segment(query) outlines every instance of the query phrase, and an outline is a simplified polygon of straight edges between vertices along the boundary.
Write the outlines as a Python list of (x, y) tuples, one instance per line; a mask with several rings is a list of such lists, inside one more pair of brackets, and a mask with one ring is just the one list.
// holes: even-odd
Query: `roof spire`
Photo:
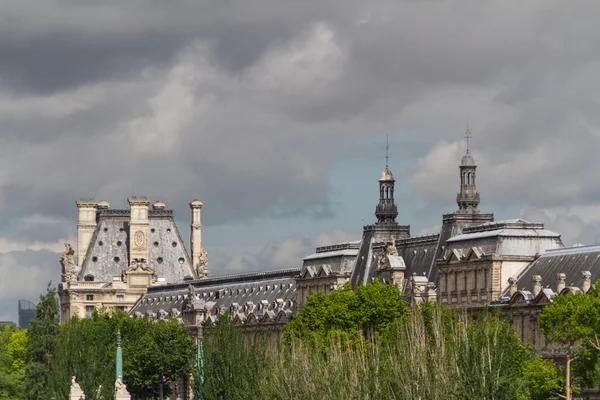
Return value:
[(471, 130), (469, 127), (468, 117), (467, 120), (467, 127), (465, 132), (466, 146), (466, 154), (469, 154), (469, 139), (470, 141), (472, 131)]
[(385, 155), (386, 161), (386, 168), (388, 168), (389, 164), (389, 136), (390, 135), (386, 134), (386, 157)]

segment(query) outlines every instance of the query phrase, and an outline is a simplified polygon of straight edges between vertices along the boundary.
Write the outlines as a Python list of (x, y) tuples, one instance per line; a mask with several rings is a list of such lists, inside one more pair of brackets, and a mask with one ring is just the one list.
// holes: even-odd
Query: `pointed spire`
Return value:
[(378, 205), (377, 205), (375, 214), (378, 220), (377, 224), (396, 224), (396, 218), (398, 214), (397, 207), (394, 201), (394, 188), (395, 180), (391, 171), (389, 168), (389, 139), (386, 134), (386, 164), (385, 168), (382, 172), (379, 181), (380, 196)]
[(457, 196), (457, 201), (459, 208), (458, 212), (463, 214), (468, 213), (474, 214), (479, 213), (478, 206), (480, 201), (478, 191), (477, 193), (475, 178), (476, 180), (476, 170), (477, 166), (472, 156), (469, 151), (469, 141), (471, 137), (471, 130), (468, 126), (468, 121), (465, 133), (466, 145), (466, 154), (462, 157), (460, 167), (459, 165), (461, 182), (460, 185), (460, 189)]
[(389, 135), (386, 134), (386, 157), (385, 155), (386, 161), (386, 168), (388, 168), (389, 164)]
[(466, 154), (469, 154), (469, 141), (471, 138), (471, 134), (472, 132), (470, 128), (469, 127), (468, 118), (467, 121), (467, 127), (465, 132), (466, 146)]

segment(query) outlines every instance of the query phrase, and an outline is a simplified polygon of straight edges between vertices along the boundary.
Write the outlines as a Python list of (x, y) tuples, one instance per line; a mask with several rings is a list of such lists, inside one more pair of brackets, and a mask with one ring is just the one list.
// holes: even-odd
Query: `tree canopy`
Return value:
[(407, 314), (407, 304), (402, 299), (398, 287), (394, 285), (387, 285), (376, 280), (367, 285), (361, 285), (354, 291), (349, 283), (327, 295), (322, 292), (317, 292), (308, 297), (306, 304), (286, 327), (285, 332), (286, 337), (307, 338), (316, 335), (322, 339), (342, 333), (354, 340), (360, 335), (374, 331), (380, 334), (385, 332), (393, 322)]
[(49, 373), (53, 359), (56, 341), (60, 330), (59, 319), (59, 309), (58, 300), (56, 294), (56, 289), (51, 287), (49, 282), (46, 294), (40, 296), (40, 300), (36, 310), (36, 318), (29, 322), (29, 327), (27, 333), (27, 340), (25, 374), (25, 398), (28, 400), (45, 400), (51, 398), (51, 382), (49, 378)]
[(4, 326), (0, 327), (0, 400), (20, 398), (24, 390), (24, 372), (26, 351), (27, 339), (27, 332), (14, 324)]

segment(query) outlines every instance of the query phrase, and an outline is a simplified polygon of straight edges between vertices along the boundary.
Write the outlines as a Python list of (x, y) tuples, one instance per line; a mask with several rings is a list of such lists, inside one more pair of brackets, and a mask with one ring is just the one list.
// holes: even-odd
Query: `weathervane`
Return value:
[(470, 141), (472, 131), (471, 130), (469, 127), (468, 118), (467, 120), (467, 128), (465, 132), (466, 146), (466, 153), (469, 154), (469, 139)]
[(388, 168), (389, 160), (389, 135), (386, 134), (386, 157), (385, 155), (386, 161), (386, 168)]

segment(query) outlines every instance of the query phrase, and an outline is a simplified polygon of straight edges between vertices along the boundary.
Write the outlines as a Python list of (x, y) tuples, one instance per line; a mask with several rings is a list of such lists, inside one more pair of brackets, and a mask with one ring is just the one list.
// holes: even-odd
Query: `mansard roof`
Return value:
[(593, 283), (600, 278), (600, 245), (587, 246), (573, 247), (548, 250), (527, 267), (517, 278), (517, 284), (519, 289), (533, 290), (533, 283), (531, 277), (534, 275), (540, 275), (543, 288), (549, 288), (556, 289), (556, 277), (560, 272), (565, 274), (565, 282), (567, 286), (574, 286), (582, 288), (584, 278), (581, 274), (585, 271), (591, 272), (591, 282)]
[(558, 233), (545, 229), (543, 223), (534, 223), (521, 219), (512, 219), (501, 221), (485, 223), (464, 228), (462, 234), (447, 239), (443, 259), (448, 260), (452, 257), (452, 253), (458, 250), (464, 258), (471, 249), (477, 248), (477, 257), (484, 255), (524, 257), (533, 257), (550, 248), (562, 248), (563, 244)]
[(332, 274), (350, 274), (354, 265), (359, 251), (360, 241), (352, 241), (333, 245), (317, 247), (316, 252), (304, 258), (301, 276), (305, 277), (310, 276), (314, 276), (319, 273), (322, 268), (327, 268), (327, 275)]
[(130, 315), (136, 316), (143, 315), (150, 311), (156, 313), (159, 309), (183, 311), (188, 295), (188, 287), (190, 283), (194, 288), (197, 301), (204, 302), (211, 315), (218, 316), (220, 309), (231, 310), (238, 305), (243, 313), (248, 310), (250, 305), (254, 308), (254, 312), (258, 318), (262, 318), (263, 312), (276, 310), (278, 301), (282, 301), (285, 309), (295, 309), (296, 279), (301, 269), (287, 269), (282, 270), (241, 274), (217, 276), (201, 280), (191, 280), (183, 283), (161, 286), (149, 287), (147, 291), (130, 310)]
[(501, 221), (491, 222), (466, 228), (465, 227), (462, 234), (448, 239), (448, 243), (458, 242), (493, 237), (533, 237), (560, 238), (560, 234), (546, 229), (542, 223), (533, 223), (519, 218)]
[[(97, 225), (84, 259), (78, 279), (83, 281), (85, 276), (93, 276), (95, 281), (110, 282), (121, 278), (122, 274), (130, 265), (129, 255), (130, 237), (129, 227), (130, 219), (130, 210), (100, 210), (97, 216)], [(159, 283), (163, 282), (168, 283), (183, 281), (185, 277), (193, 277), (194, 275), (189, 255), (175, 223), (172, 210), (148, 210), (149, 221), (148, 240), (149, 257), (148, 262), (148, 267), (155, 271)]]

